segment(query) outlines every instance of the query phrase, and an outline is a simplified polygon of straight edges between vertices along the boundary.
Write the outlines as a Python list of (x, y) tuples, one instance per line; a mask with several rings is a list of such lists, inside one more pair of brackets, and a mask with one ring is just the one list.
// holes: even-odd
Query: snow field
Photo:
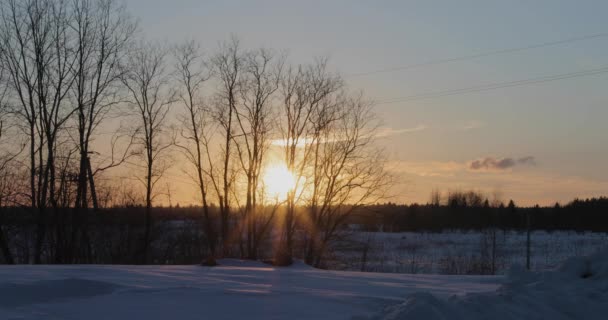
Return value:
[[(475, 231), (462, 232), (458, 231), (439, 233), (406, 232), (402, 233), (354, 232), (351, 236), (358, 244), (338, 246), (328, 260), (328, 268), (340, 270), (362, 270), (363, 246), (369, 245), (364, 271), (381, 272), (450, 274), (480, 274), (473, 264), (482, 260), (489, 260), (491, 253), (491, 234), (487, 231), (483, 232)], [(602, 233), (557, 231), (550, 233), (542, 231), (534, 231), (531, 236), (531, 270), (538, 271), (554, 269), (569, 258), (588, 255), (608, 245), (608, 234)], [(525, 265), (526, 256), (526, 233), (519, 232), (496, 230), (496, 274), (505, 274), (511, 265), (516, 264)]]
[(386, 307), (401, 303), (409, 293), (421, 291), (435, 294), (441, 297), (476, 292), (490, 292), (497, 289), (501, 277), (476, 277), (388, 274), (316, 270), (299, 263), (287, 268), (275, 268), (256, 262), (232, 260), (222, 260), (219, 267), (183, 266), (98, 266), (73, 265), (67, 266), (0, 266), (0, 319), (85, 319), (89, 320), (106, 319), (287, 319), (367, 319)]

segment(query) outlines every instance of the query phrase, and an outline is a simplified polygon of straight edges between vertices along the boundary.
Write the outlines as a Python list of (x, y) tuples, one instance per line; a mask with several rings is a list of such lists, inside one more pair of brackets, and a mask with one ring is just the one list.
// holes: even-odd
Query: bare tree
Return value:
[(214, 117), (221, 129), (222, 142), (220, 146), (220, 165), (213, 165), (214, 161), (210, 158), (210, 175), (213, 187), (218, 198), (220, 213), (220, 224), (223, 255), (230, 255), (230, 243), (234, 236), (230, 229), (231, 204), (231, 196), (233, 192), (235, 171), (232, 156), (235, 131), (235, 111), (238, 103), (244, 59), (238, 39), (233, 37), (230, 42), (221, 45), (218, 52), (210, 59), (216, 74), (219, 85), (214, 101)]
[(17, 197), (17, 189), (14, 183), (17, 177), (17, 172), (10, 161), (9, 161), (5, 158), (0, 160), (1, 162), (0, 173), (0, 250), (6, 264), (14, 264), (15, 260), (11, 248), (9, 238), (4, 229), (5, 223), (5, 208), (15, 204), (15, 197)]
[(76, 219), (79, 217), (71, 210), (67, 209), (74, 203), (76, 196), (75, 172), (78, 167), (76, 160), (77, 149), (67, 140), (62, 138), (55, 151), (56, 174), (57, 178), (56, 185), (56, 204), (58, 209), (53, 211), (53, 227), (51, 237), (48, 245), (49, 251), (48, 256), (49, 260), (55, 263), (70, 263), (78, 261), (74, 256), (77, 249), (89, 245), (75, 239), (77, 224)]
[(295, 187), (287, 193), (286, 210), (281, 242), (277, 251), (275, 262), (284, 265), (291, 264), (293, 252), (293, 243), (296, 224), (296, 209), (304, 188), (306, 170), (315, 145), (311, 143), (313, 132), (312, 120), (313, 114), (318, 113), (323, 106), (322, 101), (326, 100), (343, 86), (342, 78), (327, 71), (327, 59), (317, 59), (314, 64), (307, 66), (300, 66), (286, 70), (280, 84), (280, 95), (282, 102), (282, 110), (281, 133), (286, 165), (288, 169), (295, 177)]
[(310, 164), (310, 182), (309, 213), (303, 223), (308, 235), (305, 260), (310, 264), (320, 266), (324, 255), (330, 244), (338, 235), (347, 218), (357, 209), (366, 204), (374, 203), (384, 197), (386, 188), (391, 182), (390, 176), (384, 169), (385, 160), (382, 153), (373, 144), (377, 129), (377, 123), (371, 109), (372, 105), (364, 100), (361, 95), (355, 97), (339, 96), (325, 103), (326, 107), (320, 109), (312, 118), (316, 128), (313, 137), (314, 151)]
[(2, 63), (8, 72), (11, 95), (10, 103), (15, 106), (15, 112), (24, 122), (24, 130), (29, 139), (30, 193), (31, 207), (37, 209), (38, 221), (34, 259), (35, 263), (41, 263), (42, 246), (46, 233), (46, 207), (50, 204), (56, 211), (56, 174), (55, 151), (61, 130), (75, 110), (65, 100), (74, 82), (72, 70), (75, 63), (72, 36), (69, 29), (70, 11), (67, 1), (49, 0), (28, 0), (24, 1), (8, 0), (1, 5), (2, 26), (0, 27), (1, 55)]
[(283, 59), (275, 57), (269, 50), (261, 49), (247, 53), (244, 62), (244, 78), (240, 89), (241, 103), (237, 105), (234, 113), (238, 127), (238, 133), (235, 138), (238, 159), (245, 176), (245, 197), (244, 216), (247, 229), (247, 256), (251, 259), (256, 259), (260, 243), (266, 233), (274, 214), (274, 210), (268, 215), (257, 215), (258, 205), (258, 198), (260, 194), (260, 178), (263, 167), (265, 155), (268, 148), (274, 111), (272, 102), (274, 94), (278, 88)]
[(441, 197), (442, 199), (441, 191), (438, 189), (433, 189), (431, 192), (430, 199), (430, 203), (428, 203), (434, 207), (439, 207), (441, 204)]
[[(96, 130), (105, 119), (111, 108), (119, 102), (118, 89), (122, 70), (120, 66), (135, 30), (135, 25), (122, 7), (113, 0), (69, 0), (68, 26), (74, 59), (70, 72), (74, 82), (69, 96), (71, 104), (74, 108), (77, 136), (75, 140), (78, 157), (69, 156), (70, 162), (64, 162), (58, 183), (61, 190), (61, 203), (63, 207), (69, 206), (65, 201), (72, 182), (76, 182), (75, 196), (73, 202), (78, 212), (72, 212), (66, 219), (70, 218), (71, 226), (70, 235), (64, 240), (65, 246), (63, 255), (57, 255), (58, 259), (68, 261), (73, 259), (78, 247), (90, 247), (87, 229), (87, 210), (91, 201), (94, 209), (99, 208), (95, 185), (94, 173), (115, 166), (123, 162), (112, 157), (112, 162), (94, 170), (91, 166), (91, 155), (95, 154), (91, 146)], [(112, 139), (112, 155), (114, 155), (115, 139)], [(79, 162), (74, 168), (71, 162), (76, 158)], [(59, 233), (57, 240), (63, 240), (63, 232)], [(57, 224), (58, 228), (65, 227), (63, 223)], [(77, 173), (73, 174), (73, 167)], [(125, 151), (124, 156), (129, 155)]]
[(15, 175), (12, 171), (17, 169), (12, 167), (13, 162), (25, 147), (25, 144), (14, 152), (10, 152), (10, 147), (4, 138), (9, 126), (5, 125), (5, 121), (8, 117), (9, 113), (8, 107), (5, 103), (6, 88), (5, 70), (0, 60), (0, 150), (2, 150), (0, 153), (0, 247), (5, 263), (13, 265), (15, 261), (9, 245), (9, 240), (3, 229), (4, 221), (4, 207), (15, 200), (10, 199), (14, 196)]
[(151, 209), (155, 195), (155, 186), (162, 177), (168, 166), (168, 162), (164, 161), (165, 151), (172, 145), (166, 138), (166, 121), (170, 106), (173, 101), (173, 94), (165, 68), (166, 50), (157, 45), (146, 43), (141, 43), (131, 53), (128, 59), (129, 69), (123, 73), (122, 82), (130, 94), (130, 103), (134, 108), (139, 124), (136, 136), (136, 142), (143, 150), (141, 157), (146, 171), (143, 181), (145, 188), (145, 206), (146, 210), (145, 225), (142, 253), (142, 263), (147, 263), (149, 258), (150, 235), (152, 224)]
[[(1, 60), (0, 61), (0, 148), (0, 172), (4, 172), (18, 156), (22, 153), (25, 148), (25, 144), (20, 144), (18, 139), (14, 141), (14, 136), (7, 136), (8, 131), (15, 128), (17, 126), (9, 124), (14, 120), (11, 109), (5, 99), (7, 96), (8, 87), (5, 70)], [(13, 140), (9, 141), (11, 137)]]
[[(71, 27), (76, 36), (76, 61), (73, 69), (75, 74), (75, 83), (73, 89), (73, 94), (77, 117), (79, 160), (78, 185), (76, 204), (76, 208), (88, 208), (88, 193), (87, 188), (89, 184), (93, 207), (97, 209), (98, 203), (90, 160), (90, 144), (95, 131), (106, 118), (112, 107), (121, 101), (118, 91), (118, 84), (124, 68), (120, 67), (128, 48), (131, 43), (136, 28), (135, 24), (125, 11), (124, 7), (119, 5), (113, 0), (73, 0), (73, 18), (71, 22)], [(121, 161), (117, 161), (113, 166)]]
[(209, 156), (208, 141), (210, 121), (211, 117), (210, 112), (205, 107), (202, 95), (203, 85), (210, 77), (207, 65), (200, 51), (200, 46), (191, 40), (175, 48), (177, 79), (181, 88), (178, 97), (184, 108), (185, 113), (180, 119), (180, 135), (183, 141), (176, 144), (183, 152), (188, 162), (194, 167), (195, 173), (192, 177), (197, 185), (203, 212), (203, 221), (209, 254), (206, 264), (215, 264), (217, 236), (213, 220), (209, 211), (207, 179), (206, 175), (209, 171), (207, 163)]

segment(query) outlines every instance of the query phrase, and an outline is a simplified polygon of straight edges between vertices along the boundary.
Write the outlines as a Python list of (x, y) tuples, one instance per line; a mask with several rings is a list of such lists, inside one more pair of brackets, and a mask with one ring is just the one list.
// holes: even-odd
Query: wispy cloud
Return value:
[(380, 138), (392, 136), (401, 134), (406, 133), (410, 133), (422, 131), (427, 129), (429, 127), (423, 124), (421, 124), (414, 127), (408, 128), (397, 129), (386, 127), (380, 128), (376, 134), (375, 137)]
[[(428, 128), (426, 125), (421, 124), (415, 127), (409, 128), (396, 129), (387, 127), (378, 128), (377, 132), (364, 135), (367, 137), (378, 138), (383, 138), (406, 133), (410, 133), (422, 131)], [(309, 137), (302, 137), (297, 141), (296, 146), (300, 148), (314, 143), (318, 143), (319, 141)], [(271, 145), (274, 146), (285, 147), (289, 143), (284, 139), (271, 139)], [(344, 139), (338, 133), (337, 137), (330, 140), (321, 141), (320, 143), (325, 143), (341, 141)]]
[[(296, 143), (295, 143), (298, 148), (302, 148), (308, 145), (313, 143), (314, 139), (307, 137), (300, 137)], [(274, 139), (272, 140), (271, 141), (271, 145), (274, 146), (281, 147), (285, 147), (291, 143), (288, 140), (284, 139)]]
[(418, 162), (397, 161), (393, 161), (389, 164), (388, 169), (395, 173), (398, 173), (414, 175), (422, 177), (449, 177), (454, 176), (457, 172), (464, 171), (465, 167), (463, 163), (451, 161), (446, 161), (444, 162), (440, 161)]
[(472, 120), (470, 121), (462, 127), (462, 130), (469, 131), (467, 130), (472, 130), (480, 128), (485, 127), (486, 124), (483, 122), (475, 120)]
[(487, 157), (480, 159), (474, 160), (469, 163), (469, 169), (475, 171), (500, 171), (509, 169), (514, 167), (518, 165), (535, 165), (536, 163), (534, 156), (525, 156), (527, 157), (517, 158), (517, 159), (509, 157), (505, 158), (501, 158)]

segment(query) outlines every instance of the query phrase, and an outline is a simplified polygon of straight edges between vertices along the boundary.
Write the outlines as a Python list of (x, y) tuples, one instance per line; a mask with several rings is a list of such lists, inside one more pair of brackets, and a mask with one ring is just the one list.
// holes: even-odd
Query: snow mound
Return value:
[(50, 280), (43, 280), (27, 283), (8, 283), (0, 284), (0, 307), (18, 307), (27, 305), (51, 302), (57, 300), (61, 300), (73, 298), (86, 298), (99, 295), (110, 294), (122, 286), (111, 283), (99, 281), (74, 278), (66, 278), (68, 279)]
[(217, 261), (218, 265), (216, 266), (225, 267), (248, 268), (267, 268), (271, 267), (271, 266), (260, 261), (255, 260), (233, 259), (228, 258), (226, 259), (220, 259)]
[(313, 267), (308, 265), (302, 260), (295, 259), (291, 265), (287, 266), (273, 266), (272, 264), (261, 261), (255, 260), (228, 259), (227, 259), (218, 259), (218, 267), (246, 268), (261, 268), (269, 270), (279, 269), (286, 270), (318, 270)]
[(319, 270), (307, 264), (302, 260), (295, 259), (292, 264), (293, 265), (288, 266), (288, 268), (296, 270)]
[(608, 248), (587, 257), (570, 258), (555, 270), (538, 273), (529, 272), (519, 266), (513, 266), (508, 273), (504, 283), (496, 292), (467, 294), (462, 296), (454, 295), (447, 299), (440, 299), (428, 293), (412, 293), (403, 303), (387, 308), (377, 319), (386, 320), (417, 319), (440, 320), (447, 319), (546, 319), (605, 319), (608, 312)]

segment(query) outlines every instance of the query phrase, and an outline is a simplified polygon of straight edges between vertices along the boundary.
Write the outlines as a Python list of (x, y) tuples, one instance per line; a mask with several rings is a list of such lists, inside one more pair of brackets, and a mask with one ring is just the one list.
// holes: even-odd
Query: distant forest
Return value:
[[(542, 207), (518, 207), (512, 200), (505, 204), (486, 200), (481, 194), (473, 192), (456, 192), (440, 203), (418, 204), (407, 205), (390, 203), (361, 206), (354, 209), (341, 223), (334, 239), (328, 246), (327, 251), (331, 251), (334, 244), (349, 238), (353, 231), (416, 232), (441, 232), (451, 230), (472, 231), (489, 229), (508, 231), (542, 230), (551, 231), (558, 230), (608, 232), (608, 198), (604, 197), (581, 200), (577, 199), (567, 204)], [(82, 210), (66, 208), (55, 213), (60, 216), (47, 220), (47, 229), (73, 230), (72, 223), (80, 223), (73, 219), (79, 216), (87, 221), (86, 242), (74, 242), (70, 239), (52, 237), (44, 245), (44, 262), (51, 263), (64, 259), (65, 253), (77, 257), (71, 262), (80, 263), (129, 264), (140, 263), (138, 252), (146, 223), (144, 205), (131, 205), (120, 207), (110, 207), (91, 210), (84, 217)], [(204, 231), (204, 217), (199, 206), (178, 207), (152, 207), (153, 226), (151, 233), (150, 263), (161, 264), (182, 264), (201, 263), (201, 257), (208, 256), (207, 236)], [(34, 253), (32, 244), (36, 239), (37, 214), (32, 208), (12, 207), (1, 207), (1, 223), (4, 238), (0, 243), (1, 250), (0, 263), (28, 263)], [(279, 230), (285, 207), (268, 207), (259, 211), (275, 216), (275, 222), (256, 240), (259, 259), (272, 259), (276, 240), (273, 236)], [(294, 233), (298, 241), (294, 248), (298, 259), (305, 254), (306, 229), (300, 226)], [(237, 237), (228, 242), (232, 249), (231, 256), (247, 257), (247, 243)], [(209, 209), (213, 221), (219, 221), (220, 210), (216, 205), (210, 205)], [(307, 207), (300, 206), (297, 210), (298, 219), (306, 219)], [(231, 221), (232, 227), (243, 223), (242, 217), (236, 214)]]
[(525, 230), (529, 227), (534, 230), (566, 230), (604, 232), (608, 232), (608, 197), (584, 199), (576, 199), (565, 205), (557, 203), (553, 206), (542, 207), (538, 206), (530, 207), (519, 207), (511, 200), (506, 205), (502, 203), (492, 206), (489, 200), (466, 202), (467, 197), (456, 197), (444, 204), (422, 204), (401, 205), (390, 203), (368, 206), (353, 219), (353, 223), (361, 225), (367, 231), (380, 230), (387, 232), (421, 231), (466, 230), (480, 230), (490, 228), (496, 228), (506, 230)]

